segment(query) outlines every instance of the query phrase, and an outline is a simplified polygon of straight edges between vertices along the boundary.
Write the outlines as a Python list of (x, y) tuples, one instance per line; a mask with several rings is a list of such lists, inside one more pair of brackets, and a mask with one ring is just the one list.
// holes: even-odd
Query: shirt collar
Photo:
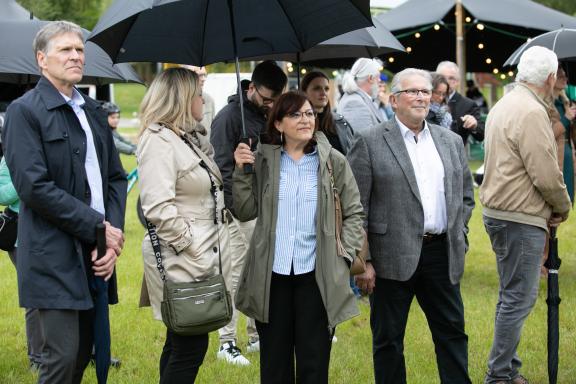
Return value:
[(60, 92), (60, 93), (66, 102), (70, 105), (74, 105), (82, 108), (85, 103), (84, 99), (80, 93), (76, 88), (73, 88), (72, 91), (72, 98), (71, 98), (64, 94)]
[[(402, 137), (406, 139), (407, 138), (413, 138), (415, 135), (413, 131), (411, 130), (400, 121), (396, 115), (394, 116), (399, 127), (401, 131)], [(426, 120), (424, 120), (424, 127), (420, 132), (420, 134), (424, 134), (429, 133), (429, 128)]]
[(448, 97), (448, 101), (449, 101), (453, 98), (456, 93), (456, 90), (455, 90), (451, 92)]

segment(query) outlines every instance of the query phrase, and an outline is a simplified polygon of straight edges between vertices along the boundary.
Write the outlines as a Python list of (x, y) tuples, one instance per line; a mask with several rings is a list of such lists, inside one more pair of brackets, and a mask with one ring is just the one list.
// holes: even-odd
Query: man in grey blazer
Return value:
[(365, 224), (368, 233), (370, 248), (370, 259), (365, 273), (356, 277), (356, 284), (363, 290), (370, 293), (371, 325), (373, 336), (373, 358), (376, 383), (406, 383), (406, 373), (403, 351), (403, 341), (411, 301), (416, 297), (427, 318), (435, 346), (441, 383), (470, 383), (467, 365), (467, 336), (464, 331), (464, 313), (459, 283), (464, 269), (464, 256), (467, 249), (467, 224), (475, 204), (471, 177), (462, 140), (456, 133), (425, 122), (428, 111), (432, 87), (430, 74), (426, 71), (410, 68), (396, 74), (392, 82), (391, 102), (395, 112), (394, 118), (357, 135), (348, 157), (358, 184), (367, 220)]
[(378, 97), (379, 88), (380, 70), (381, 64), (376, 60), (365, 58), (360, 58), (354, 64), (349, 72), (345, 74), (342, 82), (342, 86), (344, 93), (339, 102), (337, 110), (350, 124), (354, 132), (363, 132), (372, 126), (380, 123), (384, 120), (374, 100)]

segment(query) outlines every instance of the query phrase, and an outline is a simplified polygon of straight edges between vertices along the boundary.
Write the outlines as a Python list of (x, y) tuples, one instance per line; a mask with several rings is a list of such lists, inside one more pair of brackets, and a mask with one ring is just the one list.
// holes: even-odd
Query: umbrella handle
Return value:
[(96, 230), (97, 250), (97, 258), (99, 259), (105, 255), (107, 247), (106, 246), (106, 228), (104, 224), (99, 222), (96, 226)]

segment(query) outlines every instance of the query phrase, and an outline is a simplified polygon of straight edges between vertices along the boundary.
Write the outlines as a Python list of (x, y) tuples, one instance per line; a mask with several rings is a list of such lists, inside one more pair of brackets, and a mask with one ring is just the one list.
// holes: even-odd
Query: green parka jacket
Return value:
[[(316, 226), (317, 242), (315, 276), (326, 310), (330, 329), (359, 314), (355, 298), (349, 285), (349, 263), (363, 244), (363, 221), (364, 215), (356, 182), (346, 158), (331, 147), (323, 133), (316, 133), (317, 147), (319, 158), (319, 175)], [(260, 144), (256, 153), (255, 174), (246, 174), (236, 167), (233, 177), (233, 196), (235, 213), (242, 222), (258, 218), (237, 290), (236, 307), (246, 315), (264, 323), (268, 322), (271, 277), (274, 257), (279, 190), (281, 145)], [(327, 163), (330, 155), (333, 166), (335, 185), (341, 197), (343, 218), (342, 241), (349, 257), (346, 261), (336, 253), (334, 198)]]

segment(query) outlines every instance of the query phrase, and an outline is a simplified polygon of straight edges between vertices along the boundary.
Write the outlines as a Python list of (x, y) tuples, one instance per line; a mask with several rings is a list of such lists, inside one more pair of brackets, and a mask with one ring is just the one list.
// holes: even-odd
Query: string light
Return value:
[(416, 37), (414, 38), (420, 38), (421, 36), (422, 35), (418, 32), (416, 32), (414, 36)]
[(288, 66), (287, 70), (289, 71), (287, 72), (293, 72), (294, 70), (292, 66)]
[(379, 69), (379, 71), (383, 71), (384, 70), (384, 66), (380, 66)]
[(500, 77), (503, 81), (504, 80), (506, 79), (506, 75), (505, 74), (501, 74)]
[(439, 24), (435, 24), (433, 28), (435, 28), (433, 29), (437, 31), (440, 30), (440, 25)]
[(513, 71), (509, 71), (508, 74), (509, 77), (513, 77), (514, 76), (514, 72)]
[(308, 71), (304, 68), (302, 68), (301, 71), (302, 74), (306, 74), (307, 72)]
[(469, 23), (473, 20), (469, 17), (466, 17), (465, 20), (468, 24)]
[(406, 47), (406, 51), (407, 53), (411, 53), (412, 52), (412, 48), (410, 47)]
[(332, 72), (333, 77), (336, 77), (338, 74), (338, 70), (337, 72), (336, 70)]
[(394, 57), (391, 57), (387, 60), (391, 63), (393, 63), (395, 61)]
[(287, 62), (287, 67), (291, 67), (294, 65), (290, 62)]
[(491, 58), (488, 58), (484, 61), (488, 64), (491, 64), (492, 62)]
[(493, 71), (494, 74), (498, 74), (499, 72), (500, 71), (496, 68), (494, 68)]
[(476, 26), (477, 29), (481, 31), (484, 30), (485, 26), (481, 23), (478, 23)]
[(484, 49), (484, 44), (483, 43), (479, 43), (478, 45), (478, 49)]

